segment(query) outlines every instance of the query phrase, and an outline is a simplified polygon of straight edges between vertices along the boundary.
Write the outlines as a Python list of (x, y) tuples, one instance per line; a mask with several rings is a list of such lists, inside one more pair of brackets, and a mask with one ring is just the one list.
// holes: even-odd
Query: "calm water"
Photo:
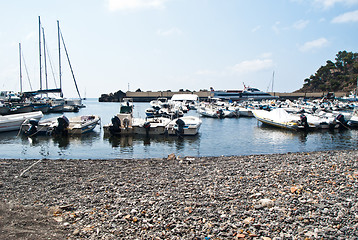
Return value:
[[(347, 149), (355, 149), (358, 142), (358, 131), (354, 130), (319, 131), (310, 133), (292, 132), (264, 126), (258, 124), (256, 118), (220, 119), (202, 118), (202, 124), (199, 135), (182, 139), (176, 137), (160, 136), (148, 138), (144, 137), (104, 137), (100, 126), (96, 126), (95, 132), (79, 137), (58, 138), (42, 136), (31, 138), (17, 136), (19, 132), (0, 133), (0, 146), (1, 158), (14, 158), (27, 159), (38, 158), (61, 159), (93, 159), (134, 158), (163, 158), (172, 153), (181, 156), (221, 156), (280, 153), (293, 152), (326, 150)], [(119, 111), (119, 103), (100, 103), (95, 99), (85, 101), (86, 108), (81, 109), (79, 113), (65, 113), (66, 116), (94, 114), (101, 116), (102, 124), (109, 123), (113, 115)], [(144, 110), (149, 107), (149, 103), (135, 103), (134, 117), (145, 117)], [(60, 114), (45, 115), (45, 118), (59, 116)], [(196, 115), (195, 111), (190, 111), (189, 115)]]

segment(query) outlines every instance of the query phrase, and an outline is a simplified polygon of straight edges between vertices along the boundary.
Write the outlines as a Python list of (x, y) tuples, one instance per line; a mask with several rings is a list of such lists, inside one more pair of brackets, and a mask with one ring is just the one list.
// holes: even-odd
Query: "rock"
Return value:
[(80, 234), (80, 230), (79, 229), (75, 229), (72, 234), (72, 235), (76, 236)]
[(254, 220), (254, 218), (250, 217), (248, 217), (242, 221), (244, 224), (249, 224), (253, 222)]
[(176, 160), (177, 159), (175, 154), (173, 153), (172, 153), (168, 155), (167, 160)]
[(255, 208), (259, 209), (261, 208), (265, 208), (265, 207), (269, 208), (274, 206), (274, 201), (273, 201), (269, 199), (262, 199), (260, 200), (259, 200), (255, 206)]

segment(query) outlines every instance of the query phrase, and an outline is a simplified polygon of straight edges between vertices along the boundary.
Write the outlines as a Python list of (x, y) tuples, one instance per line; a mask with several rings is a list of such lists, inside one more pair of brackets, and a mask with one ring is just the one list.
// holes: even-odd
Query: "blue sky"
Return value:
[[(48, 85), (52, 88), (58, 80), (57, 19), (58, 19), (81, 94), (90, 97), (99, 97), (101, 93), (106, 93), (139, 89), (146, 91), (187, 89), (191, 90), (210, 89), (242, 89), (244, 84), (266, 91), (271, 91), (271, 83), (275, 71), (273, 90), (279, 92), (291, 92), (302, 87), (304, 79), (315, 73), (320, 66), (325, 65), (327, 60), (334, 60), (338, 51), (344, 50), (358, 52), (358, 0), (253, 0), (249, 1), (233, 0), (60, 0), (14, 0), (0, 2), (0, 89), (20, 91), (18, 43), (22, 44), (23, 55), (33, 90), (39, 88), (38, 25), (38, 16), (40, 16), (46, 39), (49, 54), (54, 70), (52, 71), (48, 60)], [(76, 91), (66, 59), (66, 55), (62, 55), (64, 96), (76, 98)], [(23, 63), (23, 90), (31, 90)]]

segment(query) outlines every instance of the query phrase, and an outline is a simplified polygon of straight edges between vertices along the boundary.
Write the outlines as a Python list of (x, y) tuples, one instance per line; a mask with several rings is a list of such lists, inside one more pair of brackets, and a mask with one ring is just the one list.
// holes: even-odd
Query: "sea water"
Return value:
[[(142, 158), (164, 158), (173, 153), (177, 156), (188, 156), (192, 157), (209, 156), (222, 156), (300, 152), (345, 149), (355, 149), (358, 142), (358, 130), (343, 130), (306, 132), (297, 132), (274, 128), (263, 125), (254, 118), (238, 118), (224, 119), (202, 118), (202, 124), (198, 135), (181, 138), (174, 136), (163, 136), (147, 137), (143, 136), (125, 137), (108, 137), (103, 134), (102, 125), (109, 123), (112, 117), (119, 112), (120, 103), (101, 103), (96, 99), (89, 99), (83, 102), (87, 106), (76, 113), (63, 113), (68, 117), (93, 114), (101, 116), (101, 125), (97, 126), (94, 131), (80, 136), (66, 137), (39, 136), (30, 138), (23, 136), (16, 131), (4, 133), (0, 133), (0, 158), (33, 159), (45, 158), (50, 159), (119, 159)], [(134, 103), (134, 117), (145, 117), (145, 109), (150, 107), (149, 103)], [(44, 118), (60, 116), (62, 114), (47, 114)], [(187, 114), (197, 116), (197, 112), (192, 110)]]

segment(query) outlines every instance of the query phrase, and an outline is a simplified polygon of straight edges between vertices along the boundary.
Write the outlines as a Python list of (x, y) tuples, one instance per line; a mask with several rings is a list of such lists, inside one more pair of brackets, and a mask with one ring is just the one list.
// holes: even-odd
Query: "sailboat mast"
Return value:
[(42, 64), (41, 59), (42, 61), (41, 52), (41, 23), (40, 16), (38, 16), (39, 24), (39, 57), (40, 73), (40, 90), (42, 90)]
[(22, 68), (21, 64), (22, 60), (21, 55), (21, 43), (19, 43), (19, 59), (20, 63), (19, 68), (20, 66), (20, 72), (19, 70), (20, 74), (20, 91), (22, 94)]
[(272, 81), (272, 85), (271, 92), (273, 93), (274, 80), (274, 76), (275, 72), (273, 71)]
[(43, 41), (44, 57), (44, 63), (45, 77), (46, 85), (46, 89), (48, 89), (48, 85), (47, 70), (46, 52), (46, 47), (45, 36), (45, 32), (43, 27), (42, 26)]
[(69, 57), (67, 49), (64, 41), (63, 36), (60, 30), (60, 29), (59, 27), (59, 32), (64, 48), (68, 62), (72, 75), (75, 85), (79, 98), (82, 99), (78, 88), (76, 80), (74, 74), (73, 70)]
[(61, 53), (60, 40), (61, 42), (60, 37), (60, 29), (59, 22), (57, 19), (58, 35), (58, 42), (59, 58), (59, 77), (60, 85), (61, 97), (63, 97), (62, 88), (62, 80), (61, 65)]

